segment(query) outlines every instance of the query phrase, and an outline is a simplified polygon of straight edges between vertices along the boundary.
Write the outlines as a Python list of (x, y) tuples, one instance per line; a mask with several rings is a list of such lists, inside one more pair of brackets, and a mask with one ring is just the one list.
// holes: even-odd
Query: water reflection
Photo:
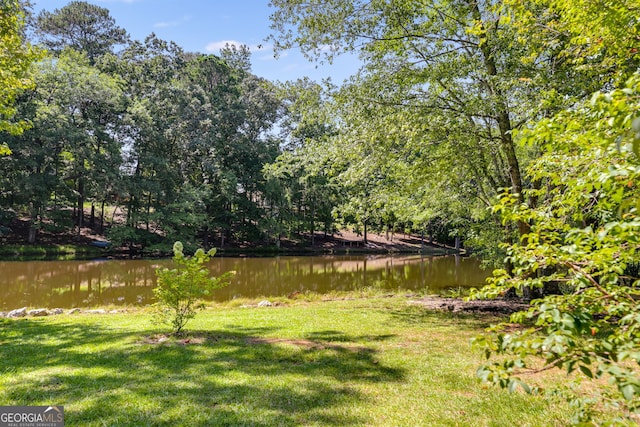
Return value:
[[(488, 274), (480, 269), (478, 260), (453, 256), (441, 257), (412, 256), (328, 256), (249, 258), (215, 257), (208, 266), (214, 275), (231, 270), (237, 271), (230, 286), (219, 290), (213, 295), (213, 299), (220, 301), (241, 297), (278, 296), (307, 291), (325, 293), (335, 290), (354, 290), (370, 287), (392, 290), (400, 289), (425, 290), (436, 293), (452, 288), (480, 286)], [(153, 288), (156, 282), (155, 271), (158, 267), (170, 265), (171, 260), (105, 260), (101, 261), (33, 261), (29, 262), (9, 261), (0, 262), (0, 310), (7, 310), (23, 306), (64, 308), (108, 304), (124, 304), (143, 305), (153, 302)]]

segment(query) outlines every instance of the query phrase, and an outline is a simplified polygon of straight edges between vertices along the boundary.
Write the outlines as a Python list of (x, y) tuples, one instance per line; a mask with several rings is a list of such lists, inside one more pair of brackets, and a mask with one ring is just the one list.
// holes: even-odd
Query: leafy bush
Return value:
[(67, 232), (68, 231), (73, 230), (75, 224), (74, 220), (71, 215), (70, 211), (65, 209), (51, 209), (46, 212), (46, 218), (48, 221), (42, 223), (41, 226), (43, 230), (48, 232), (55, 233)]
[(9, 209), (0, 209), (0, 225), (8, 226), (17, 218), (17, 214), (13, 210)]
[(532, 388), (521, 379), (523, 374), (553, 369), (564, 370), (579, 381), (607, 378), (614, 388), (588, 387), (584, 390), (561, 386), (548, 392), (567, 398), (576, 410), (574, 422), (579, 425), (591, 425), (604, 419), (607, 425), (636, 425), (640, 418), (640, 283), (635, 266), (640, 262), (640, 118), (640, 74), (636, 73), (625, 88), (608, 93), (597, 93), (590, 102), (543, 121), (522, 135), (524, 141), (540, 145), (547, 152), (529, 166), (527, 173), (530, 179), (539, 183), (539, 189), (529, 190), (529, 195), (540, 198), (540, 203), (533, 207), (521, 204), (512, 195), (505, 193), (496, 207), (507, 222), (521, 221), (531, 225), (531, 231), (517, 242), (506, 247), (512, 271), (496, 270), (490, 284), (474, 296), (483, 298), (499, 296), (514, 288), (521, 292), (526, 288), (544, 289), (555, 283), (563, 284), (563, 292), (532, 301), (530, 310), (512, 316), (511, 321), (529, 326), (514, 333), (512, 327), (496, 328), (494, 336), (478, 338), (488, 358), (499, 354), (499, 359), (480, 368), (479, 375), (484, 380), (511, 389), (521, 386), (528, 391)]
[(138, 238), (137, 233), (135, 228), (128, 226), (114, 226), (109, 229), (106, 234), (107, 237), (115, 247), (119, 247), (130, 246), (136, 242)]
[(228, 285), (230, 277), (235, 272), (228, 272), (216, 278), (211, 276), (205, 265), (215, 254), (215, 249), (205, 253), (203, 249), (198, 249), (192, 257), (186, 257), (183, 253), (183, 245), (178, 240), (173, 246), (175, 269), (163, 268), (156, 270), (158, 280), (157, 287), (153, 290), (157, 300), (156, 306), (158, 315), (162, 321), (171, 325), (175, 334), (179, 334), (187, 322), (194, 317), (196, 313), (204, 307), (202, 300), (214, 290)]
[[(126, 225), (117, 225), (110, 228), (107, 232), (107, 237), (114, 247), (136, 247), (143, 249), (159, 243), (164, 239), (159, 235), (146, 230)], [(167, 246), (167, 252), (171, 249)]]

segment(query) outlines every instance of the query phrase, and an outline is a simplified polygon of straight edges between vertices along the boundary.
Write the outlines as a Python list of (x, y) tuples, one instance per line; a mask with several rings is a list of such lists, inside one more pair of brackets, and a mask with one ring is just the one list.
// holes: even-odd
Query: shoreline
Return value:
[[(457, 250), (453, 247), (433, 242), (429, 243), (417, 236), (404, 235), (390, 239), (380, 234), (370, 233), (366, 244), (360, 236), (348, 231), (344, 231), (334, 236), (317, 236), (315, 245), (307, 245), (302, 242), (288, 240), (279, 246), (271, 244), (235, 244), (215, 248), (220, 255), (241, 256), (326, 255), (375, 254), (420, 254), (431, 256), (459, 254), (469, 255), (464, 249)], [(60, 235), (58, 244), (54, 239), (46, 243), (27, 244), (23, 243), (0, 243), (0, 261), (18, 261), (68, 259), (75, 260), (102, 258), (129, 259), (152, 259), (172, 256), (170, 252), (151, 252), (136, 248), (113, 248), (96, 246), (94, 241), (72, 242)]]
[[(302, 304), (320, 304), (334, 301), (365, 300), (384, 298), (406, 299), (407, 305), (418, 306), (430, 311), (441, 311), (455, 313), (468, 313), (498, 315), (502, 316), (527, 309), (529, 305), (521, 299), (468, 300), (437, 295), (420, 296), (412, 293), (403, 294), (395, 293), (389, 293), (366, 295), (359, 293), (350, 293), (340, 297), (334, 296), (325, 298), (320, 294), (313, 294), (310, 298), (272, 297), (264, 297), (249, 299), (240, 305), (223, 302), (214, 302), (208, 301), (205, 310), (228, 308), (236, 308), (257, 309), (281, 307), (291, 307)], [(30, 307), (26, 306), (8, 311), (0, 311), (0, 319), (13, 319), (81, 315), (100, 315), (123, 314), (139, 315), (147, 313), (152, 309), (152, 305), (136, 306), (128, 305), (124, 306), (104, 305), (86, 307), (60, 308)]]

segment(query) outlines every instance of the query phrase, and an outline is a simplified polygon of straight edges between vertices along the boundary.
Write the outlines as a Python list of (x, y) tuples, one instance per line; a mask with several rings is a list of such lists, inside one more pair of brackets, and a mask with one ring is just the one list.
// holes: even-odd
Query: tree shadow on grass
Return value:
[[(229, 329), (192, 331), (186, 338), (151, 343), (138, 332), (110, 328), (104, 325), (71, 323), (59, 324), (25, 319), (0, 325), (0, 365), (5, 374), (0, 386), (0, 400), (9, 405), (64, 405), (68, 425), (176, 426), (245, 425), (249, 426), (338, 425), (371, 424), (371, 420), (352, 415), (350, 408), (367, 400), (358, 390), (358, 385), (375, 382), (403, 381), (403, 370), (385, 366), (376, 359), (376, 351), (366, 346), (365, 337), (351, 337), (345, 334), (319, 331), (297, 340), (266, 338), (267, 333), (272, 336), (275, 329), (234, 327)], [(381, 340), (387, 338), (372, 336), (366, 339)]]
[(400, 308), (393, 308), (389, 312), (392, 318), (406, 324), (420, 324), (427, 323), (435, 326), (442, 325), (450, 325), (454, 324), (459, 327), (470, 330), (478, 330), (487, 328), (502, 321), (508, 320), (509, 316), (505, 315), (498, 316), (494, 314), (467, 312), (453, 312), (428, 308), (418, 305), (407, 305), (406, 307)]
[(341, 331), (327, 330), (322, 331), (316, 331), (306, 334), (306, 337), (310, 339), (331, 342), (378, 342), (387, 340), (395, 337), (397, 335), (391, 334), (385, 334), (369, 335), (371, 334), (356, 336), (348, 335)]

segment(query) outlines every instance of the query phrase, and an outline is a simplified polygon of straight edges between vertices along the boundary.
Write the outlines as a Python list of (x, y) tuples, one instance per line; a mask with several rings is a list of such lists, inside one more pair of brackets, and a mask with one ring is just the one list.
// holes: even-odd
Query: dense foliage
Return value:
[[(4, 116), (15, 113), (15, 123), (30, 123), (30, 129), (20, 135), (3, 135), (14, 153), (0, 162), (0, 219), (3, 232), (23, 233), (21, 238), (35, 244), (43, 233), (76, 233), (78, 238), (89, 232), (105, 233), (115, 245), (151, 252), (169, 252), (173, 241), (180, 240), (191, 250), (198, 246), (223, 246), (226, 241), (257, 241), (269, 239), (268, 200), (263, 166), (276, 158), (282, 139), (275, 136), (274, 127), (284, 112), (274, 84), (251, 74), (248, 50), (228, 48), (219, 56), (190, 53), (151, 34), (143, 41), (130, 41), (125, 30), (117, 26), (107, 9), (77, 0), (58, 10), (42, 12), (35, 19), (34, 43), (49, 49), (49, 55), (30, 67), (25, 58), (31, 48), (21, 43), (21, 33), (4, 46), (11, 49), (16, 75), (4, 86), (18, 94), (15, 105), (7, 104)], [(22, 13), (17, 4), (6, 3), (15, 9), (6, 15), (8, 25), (20, 25)], [(34, 84), (22, 83), (20, 72), (32, 75)]]
[[(531, 231), (519, 242), (507, 247), (513, 271), (496, 271), (490, 285), (477, 293), (475, 297), (496, 297), (513, 288), (552, 289), (554, 294), (532, 301), (530, 310), (512, 316), (511, 321), (524, 324), (527, 328), (514, 333), (505, 332), (512, 328), (507, 324), (497, 327), (495, 337), (479, 339), (488, 354), (511, 355), (507, 360), (487, 364), (480, 369), (479, 375), (487, 381), (510, 387), (522, 384), (529, 390), (525, 373), (554, 369), (577, 373), (573, 390), (569, 393), (567, 384), (551, 391), (564, 393), (579, 409), (576, 416), (577, 423), (589, 420), (595, 412), (611, 406), (620, 413), (615, 422), (631, 422), (640, 409), (640, 290), (638, 286), (638, 251), (640, 239), (638, 176), (640, 172), (640, 75), (636, 73), (624, 88), (608, 93), (596, 93), (591, 100), (576, 108), (542, 121), (521, 136), (525, 142), (539, 144), (546, 151), (528, 168), (527, 175), (541, 184), (539, 189), (529, 190), (544, 201), (533, 209), (521, 204), (505, 193), (496, 206), (505, 221), (521, 220), (532, 224)], [(609, 378), (615, 389), (597, 394), (577, 388), (581, 378)]]
[[(23, 90), (32, 86), (29, 70), (30, 66), (38, 56), (38, 52), (26, 42), (24, 35), (24, 25), (25, 15), (19, 0), (1, 0), (0, 5), (0, 132), (8, 132), (12, 134), (19, 134), (29, 123), (20, 117), (16, 121), (12, 120), (16, 113), (15, 104), (16, 96)], [(0, 140), (0, 156), (10, 153), (10, 149), (4, 141)]]
[[(575, 44), (571, 34), (564, 34), (566, 25), (552, 7), (543, 2), (511, 5), (500, 2), (452, 1), (340, 1), (308, 2), (276, 0), (277, 9), (273, 16), (276, 46), (283, 49), (299, 46), (309, 57), (330, 59), (343, 52), (359, 54), (364, 63), (362, 71), (340, 89), (331, 108), (335, 116), (332, 122), (341, 132), (322, 147), (331, 159), (340, 159), (334, 167), (336, 178), (350, 196), (336, 209), (344, 219), (392, 227), (402, 226), (434, 234), (440, 229), (451, 236), (459, 235), (483, 255), (496, 256), (499, 242), (518, 238), (528, 232), (528, 225), (520, 220), (501, 226), (498, 218), (488, 210), (505, 187), (521, 202), (534, 203), (522, 192), (533, 184), (522, 177), (525, 166), (540, 153), (538, 146), (522, 147), (514, 138), (514, 132), (543, 117), (548, 117), (622, 77), (610, 59), (613, 52), (580, 51), (583, 64), (573, 62)], [(637, 58), (629, 57), (627, 75)]]

